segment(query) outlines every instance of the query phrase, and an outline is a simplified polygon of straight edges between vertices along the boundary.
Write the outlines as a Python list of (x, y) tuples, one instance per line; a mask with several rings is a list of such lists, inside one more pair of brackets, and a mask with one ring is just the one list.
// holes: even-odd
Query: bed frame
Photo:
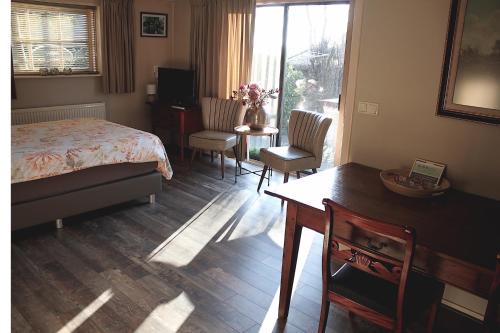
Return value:
[[(155, 171), (143, 174), (79, 189), (52, 196), (39, 198), (11, 205), (11, 225), (12, 231), (55, 220), (57, 229), (63, 227), (62, 219), (67, 217), (148, 196), (151, 204), (155, 203), (155, 194), (162, 191), (162, 177), (159, 172)], [(24, 109), (12, 110), (13, 124), (17, 124), (76, 118), (88, 118), (88, 117), (105, 119), (106, 111), (103, 103), (94, 103), (92, 104), (60, 106), (46, 108)]]
[(63, 228), (62, 219), (71, 216), (140, 198), (149, 196), (149, 201), (152, 205), (155, 201), (155, 193), (161, 192), (162, 188), (162, 175), (156, 171), (151, 173), (104, 184), (49, 197), (30, 201), (12, 205), (11, 210), (12, 214), (11, 221), (12, 230), (24, 228), (49, 221), (56, 221), (57, 228)]

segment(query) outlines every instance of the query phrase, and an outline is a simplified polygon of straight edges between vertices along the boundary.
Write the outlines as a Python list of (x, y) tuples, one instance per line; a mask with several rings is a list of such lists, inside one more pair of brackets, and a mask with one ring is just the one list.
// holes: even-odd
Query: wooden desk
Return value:
[(176, 133), (180, 150), (180, 158), (183, 162), (184, 158), (185, 142), (185, 137), (193, 133), (203, 130), (201, 108), (197, 106), (186, 107), (185, 109), (171, 108), (173, 107), (156, 102), (154, 103), (150, 103), (152, 111), (152, 128), (155, 135), (158, 128), (163, 128)]
[[(324, 171), (264, 192), (270, 195), (288, 201), (284, 244), (280, 292), (279, 313), (280, 318), (287, 318), (302, 228), (307, 227), (323, 234), (325, 217), (322, 199), (328, 198), (360, 214), (391, 223), (412, 226), (417, 230), (417, 246), (414, 261), (414, 269), (434, 277), (441, 281), (486, 298), (494, 277), (497, 253), (500, 246), (500, 202), (455, 190), (451, 190), (443, 196), (427, 199), (408, 198), (391, 192), (385, 188), (379, 178), (380, 170), (352, 163)], [(335, 232), (345, 237), (354, 238), (361, 243), (386, 244), (380, 252), (391, 252), (398, 251), (391, 240), (383, 240), (364, 234), (363, 230), (354, 230), (347, 225), (335, 224)]]

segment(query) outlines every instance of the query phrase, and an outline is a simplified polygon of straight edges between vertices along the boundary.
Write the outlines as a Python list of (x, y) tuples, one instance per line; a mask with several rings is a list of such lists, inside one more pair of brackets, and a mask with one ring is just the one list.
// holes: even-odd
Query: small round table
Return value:
[[(242, 146), (240, 138), (245, 138), (246, 148), (246, 159), (248, 159), (248, 143), (247, 136), (269, 136), (270, 140), (270, 147), (274, 146), (276, 142), (276, 136), (279, 132), (278, 128), (269, 126), (267, 126), (262, 129), (252, 129), (247, 125), (236, 126), (234, 130), (237, 136), (237, 150), (235, 158), (236, 162), (235, 175), (235, 184), (237, 181), (237, 177), (242, 175), (253, 174), (260, 176), (262, 171), (263, 170), (259, 170), (253, 171), (243, 167), (242, 165), (242, 161), (239, 160), (239, 153), (242, 149)], [(267, 177), (265, 177), (268, 181), (269, 186), (270, 177), (272, 176), (272, 170), (270, 169)], [(239, 168), (239, 174), (238, 171), (238, 166)], [(241, 171), (244, 170), (245, 172)]]

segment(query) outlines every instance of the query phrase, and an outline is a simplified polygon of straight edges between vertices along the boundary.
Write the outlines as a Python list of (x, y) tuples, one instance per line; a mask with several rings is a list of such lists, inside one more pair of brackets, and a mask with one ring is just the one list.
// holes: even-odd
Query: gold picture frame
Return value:
[(494, 27), (498, 20), (494, 16), (500, 12), (500, 1), (477, 0), (473, 1), (463, 0), (452, 0), (451, 4), (448, 30), (437, 114), (441, 116), (446, 116), (500, 125), (500, 32)]

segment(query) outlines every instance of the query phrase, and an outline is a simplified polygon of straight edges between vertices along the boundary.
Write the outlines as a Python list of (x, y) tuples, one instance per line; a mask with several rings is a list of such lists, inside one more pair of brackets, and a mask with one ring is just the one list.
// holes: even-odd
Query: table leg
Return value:
[(181, 134), (179, 139), (180, 141), (180, 160), (183, 161), (184, 161), (184, 135)]
[(239, 143), (238, 142), (238, 135), (237, 138), (237, 145), (233, 147), (233, 151), (235, 155), (235, 173), (234, 175), (235, 179), (235, 183), (237, 183), (237, 178), (238, 162), (238, 149), (237, 147)]
[[(268, 187), (270, 184), (270, 179), (272, 176), (272, 168), (273, 167), (269, 166), (268, 179)], [(274, 135), (271, 134), (270, 137), (270, 147), (274, 147)]]
[(283, 250), (283, 255), (280, 292), (279, 305), (279, 310), (278, 314), (280, 319), (286, 319), (288, 315), (292, 292), (298, 254), (300, 243), (302, 228), (302, 226), (298, 224), (296, 219), (297, 215), (297, 204), (290, 202), (288, 202), (287, 214), (286, 219), (285, 234)]
[[(240, 148), (239, 153), (243, 155), (243, 153), (242, 153), (245, 148), (246, 150), (246, 135), (242, 135), (241, 137), (240, 135), (240, 142), (241, 144), (239, 148)], [(242, 172), (242, 161), (245, 160), (246, 156), (246, 153), (245, 156), (243, 156), (243, 160), (239, 161), (239, 173), (241, 176)], [(245, 143), (242, 141), (245, 140)]]
[(184, 161), (184, 135), (185, 123), (184, 112), (180, 112), (179, 115), (179, 134), (180, 154), (180, 160), (183, 161)]

